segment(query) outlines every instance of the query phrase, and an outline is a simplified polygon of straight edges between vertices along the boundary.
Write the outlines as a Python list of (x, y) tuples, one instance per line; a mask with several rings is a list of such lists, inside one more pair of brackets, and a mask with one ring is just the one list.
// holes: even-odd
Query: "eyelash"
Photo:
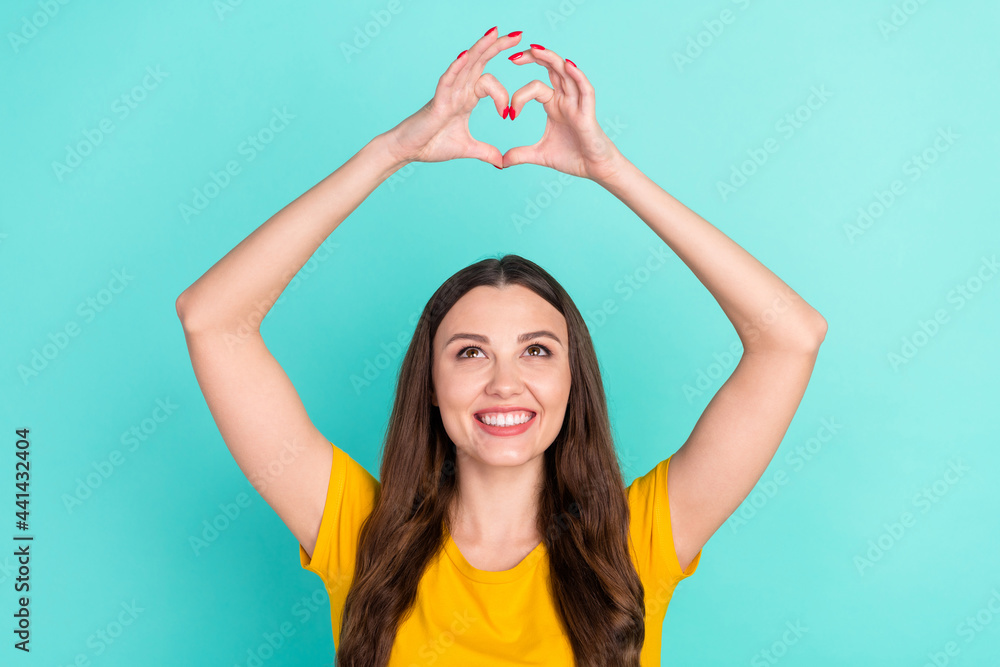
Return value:
[[(464, 357), (463, 355), (466, 350), (475, 349), (483, 353), (483, 350), (477, 346), (467, 346), (458, 351), (457, 358), (462, 359), (473, 359), (478, 357)], [(535, 347), (539, 348), (545, 352), (545, 356), (551, 356), (551, 351), (546, 346), (536, 343), (528, 344), (528, 348)], [(534, 356), (542, 356), (540, 355), (531, 355)]]

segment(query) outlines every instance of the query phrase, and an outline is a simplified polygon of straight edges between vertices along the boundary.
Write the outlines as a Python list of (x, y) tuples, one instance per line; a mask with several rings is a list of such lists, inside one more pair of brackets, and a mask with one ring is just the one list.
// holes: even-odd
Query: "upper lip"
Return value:
[(535, 411), (522, 407), (516, 406), (497, 406), (495, 407), (481, 410), (474, 413), (474, 415), (480, 415), (490, 413), (526, 412), (536, 414)]

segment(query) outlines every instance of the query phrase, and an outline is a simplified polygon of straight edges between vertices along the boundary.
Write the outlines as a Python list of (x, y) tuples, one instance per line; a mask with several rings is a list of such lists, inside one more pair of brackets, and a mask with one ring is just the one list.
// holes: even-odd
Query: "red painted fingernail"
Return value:
[(512, 61), (519, 59), (523, 54), (522, 52), (518, 52), (508, 57), (509, 60)]
[(493, 165), (494, 167), (498, 169), (502, 169), (503, 168), (496, 166), (498, 165)]
[(509, 117), (512, 121), (514, 119), (515, 115), (515, 111), (513, 107), (511, 106), (510, 108)]
[(509, 37), (515, 37), (521, 34), (522, 34), (523, 31), (515, 31), (508, 34)]
[(541, 50), (545, 50), (545, 48), (543, 46), (535, 44), (530, 44), (531, 47), (534, 48)]
[(503, 119), (506, 119), (508, 116), (510, 108), (509, 105), (504, 108), (502, 115)]
[(463, 50), (456, 58), (456, 60), (464, 55), (469, 50)]
[(494, 26), (484, 33), (484, 36), (488, 35), (491, 32), (497, 28), (497, 26)]
[(575, 63), (569, 59), (565, 59), (567, 63), (568, 63), (573, 66), (576, 67)]

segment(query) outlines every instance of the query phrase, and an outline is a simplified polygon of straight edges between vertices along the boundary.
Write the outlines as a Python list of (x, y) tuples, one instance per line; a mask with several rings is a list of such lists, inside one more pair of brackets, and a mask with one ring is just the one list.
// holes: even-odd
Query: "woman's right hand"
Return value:
[(471, 112), (480, 99), (488, 96), (493, 99), (498, 113), (503, 119), (510, 99), (507, 91), (493, 75), (482, 73), (486, 63), (501, 50), (512, 47), (520, 41), (521, 30), (499, 38), (494, 26), (470, 48), (459, 55), (440, 78), (433, 98), (419, 110), (386, 133), (388, 149), (393, 156), (401, 162), (437, 162), (460, 158), (476, 158), (502, 169), (502, 154), (496, 147), (473, 138), (468, 128), (468, 120)]

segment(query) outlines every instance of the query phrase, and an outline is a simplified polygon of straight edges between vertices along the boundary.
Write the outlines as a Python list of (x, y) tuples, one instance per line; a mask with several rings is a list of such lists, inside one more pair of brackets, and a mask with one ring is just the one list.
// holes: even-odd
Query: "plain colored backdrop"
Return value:
[[(174, 305), (177, 295), (254, 229), (428, 100), (447, 65), (494, 24), (572, 59), (595, 85), (598, 119), (623, 153), (657, 183), (739, 243), (825, 315), (829, 328), (812, 380), (780, 448), (754, 493), (706, 545), (698, 572), (678, 586), (664, 624), (664, 665), (992, 665), (1000, 654), (998, 355), (998, 94), (1000, 5), (994, 2), (603, 2), (574, 0), (496, 3), (392, 2), (73, 2), (16, 0), (0, 10), (0, 165), (0, 347), (3, 351), (0, 454), (0, 614), (14, 627), (14, 429), (30, 427), (31, 654), (14, 650), (12, 632), (4, 630), (0, 664), (280, 666), (330, 663), (333, 649), (328, 602), (319, 579), (299, 567), (297, 542), (234, 464), (197, 386)], [(408, 166), (382, 185), (337, 230), (288, 287), (263, 324), (262, 332), (321, 432), (375, 474), (399, 364), (419, 310), (446, 277), (477, 260), (511, 251), (539, 263), (563, 284), (587, 319), (601, 364), (626, 484), (678, 449), (739, 358), (739, 338), (710, 293), (646, 225), (600, 185), (530, 164), (500, 171), (477, 159)], [(471, 115), (472, 134), (505, 150), (541, 136), (545, 111), (533, 101), (510, 123), (484, 99)], [(486, 66), (511, 92), (546, 71), (506, 61), (510, 49)]]

